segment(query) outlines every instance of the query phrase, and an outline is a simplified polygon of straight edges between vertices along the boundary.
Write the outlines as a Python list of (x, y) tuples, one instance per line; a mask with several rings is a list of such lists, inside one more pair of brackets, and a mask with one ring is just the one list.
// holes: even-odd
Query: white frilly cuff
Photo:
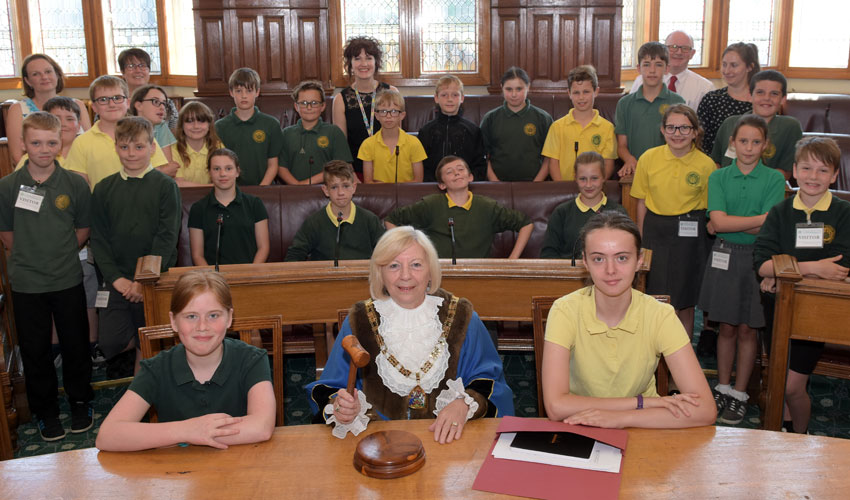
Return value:
[(325, 422), (328, 424), (335, 424), (332, 435), (340, 439), (344, 439), (349, 431), (355, 436), (359, 435), (367, 426), (370, 420), (366, 413), (373, 406), (367, 401), (363, 392), (358, 390), (357, 393), (360, 405), (360, 413), (349, 423), (345, 424), (337, 421), (334, 413), (333, 402), (329, 403), (324, 407), (324, 413), (330, 415)]
[(457, 399), (462, 399), (469, 407), (466, 420), (471, 419), (480, 406), (465, 390), (462, 379), (459, 377), (454, 380), (449, 379), (446, 383), (448, 388), (442, 391), (438, 396), (436, 400), (434, 414), (439, 416), (439, 412), (450, 403)]

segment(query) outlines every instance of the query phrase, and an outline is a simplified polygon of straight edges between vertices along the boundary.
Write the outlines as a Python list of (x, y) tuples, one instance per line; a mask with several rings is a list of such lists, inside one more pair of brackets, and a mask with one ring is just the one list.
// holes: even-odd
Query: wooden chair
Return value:
[[(272, 315), (268, 316), (246, 317), (243, 318), (234, 317), (228, 333), (237, 332), (241, 341), (264, 349), (260, 330), (272, 330), (272, 344), (269, 353), (273, 362), (273, 382), (276, 404), (276, 426), (284, 425), (283, 337), (282, 330), (282, 319), (280, 315)], [(140, 346), (143, 359), (150, 358), (160, 351), (179, 342), (179, 338), (168, 324), (139, 328)], [(156, 421), (155, 413), (151, 412), (152, 421)]]
[[(547, 416), (544, 405), (542, 389), (542, 357), (545, 333), (545, 323), (552, 305), (560, 297), (546, 296), (532, 297), (532, 312), (535, 359), (537, 382), (538, 408), (538, 416), (543, 417)], [(658, 395), (667, 395), (669, 386), (669, 371), (662, 355), (656, 370), (656, 384)], [(653, 295), (657, 300), (664, 303), (670, 303), (670, 297), (665, 295)]]

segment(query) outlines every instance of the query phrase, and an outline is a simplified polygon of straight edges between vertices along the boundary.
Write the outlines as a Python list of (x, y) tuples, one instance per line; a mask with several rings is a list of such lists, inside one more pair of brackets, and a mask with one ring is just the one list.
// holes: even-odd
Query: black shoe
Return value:
[(696, 350), (699, 357), (705, 357), (712, 358), (716, 357), (717, 333), (713, 330), (704, 330), (700, 334)]
[(105, 356), (97, 343), (91, 348), (91, 358), (93, 363), (98, 365), (106, 362)]
[(77, 403), (71, 403), (71, 433), (82, 433), (87, 431), (93, 427), (93, 413), (91, 405), (89, 403), (79, 402)]
[(44, 441), (49, 442), (60, 440), (66, 436), (65, 430), (58, 417), (54, 416), (42, 418), (37, 422), (41, 437)]
[(111, 358), (106, 361), (106, 375), (108, 380), (119, 379), (133, 376), (134, 372), (135, 358), (135, 350), (130, 350), (119, 354)]

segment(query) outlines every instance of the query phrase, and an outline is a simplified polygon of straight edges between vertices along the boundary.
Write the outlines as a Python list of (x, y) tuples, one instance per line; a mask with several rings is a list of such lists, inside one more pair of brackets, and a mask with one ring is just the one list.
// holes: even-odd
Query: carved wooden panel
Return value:
[(277, 10), (265, 13), (262, 17), (263, 32), (265, 36), (261, 39), (262, 47), (262, 71), (260, 75), (263, 82), (263, 91), (273, 91), (288, 87), (288, 78), (291, 71), (288, 63), (291, 59), (291, 45), (289, 41), (289, 10)]
[(208, 92), (227, 93), (227, 82), (229, 75), (229, 68), (233, 66), (232, 59), (227, 56), (229, 40), (225, 16), (222, 10), (196, 10), (194, 13), (198, 79), (198, 88)]
[(581, 58), (587, 63), (592, 63), (596, 67), (600, 89), (604, 91), (620, 91), (621, 63), (621, 28), (622, 20), (619, 7), (591, 7), (586, 10), (586, 34), (584, 42), (584, 53)]
[(523, 51), (525, 44), (524, 33), (525, 29), (526, 9), (518, 8), (493, 8), (491, 12), (491, 80), (489, 88), (491, 93), (500, 93), (500, 80), (505, 71), (512, 66), (518, 66), (523, 67), (526, 63), (526, 57)]
[(230, 33), (233, 38), (231, 49), (235, 67), (233, 69), (240, 67), (248, 67), (261, 70), (260, 45), (260, 40), (265, 31), (261, 25), (259, 12), (246, 9), (238, 11), (228, 11), (231, 18), (231, 26)]
[(569, 71), (578, 64), (583, 37), (582, 10), (577, 8), (549, 8), (528, 8), (528, 23), (526, 29), (528, 57), (529, 64), (526, 69), (532, 79), (532, 88), (536, 91), (567, 92), (566, 81)]
[(292, 81), (296, 84), (301, 81), (310, 79), (319, 81), (331, 89), (330, 78), (330, 55), (328, 43), (328, 13), (326, 9), (292, 9), (292, 36), (293, 64)]

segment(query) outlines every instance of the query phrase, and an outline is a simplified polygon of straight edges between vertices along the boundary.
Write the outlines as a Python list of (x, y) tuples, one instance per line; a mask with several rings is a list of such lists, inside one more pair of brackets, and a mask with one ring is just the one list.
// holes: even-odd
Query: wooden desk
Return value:
[(765, 428), (778, 431), (781, 427), (790, 338), (838, 344), (850, 345), (850, 324), (847, 319), (850, 308), (850, 282), (803, 278), (795, 259), (787, 255), (777, 255), (772, 258), (777, 281), (777, 292), (769, 367), (767, 403), (765, 414)]
[[(278, 427), (270, 442), (233, 447), (224, 451), (203, 447), (173, 448), (131, 453), (99, 453), (95, 448), (0, 462), (0, 484), (5, 498), (188, 498), (485, 498), (494, 496), (470, 488), (495, 436), (496, 418), (469, 422), (460, 441), (449, 445), (437, 445), (426, 428), (430, 421), (407, 421), (372, 423), (366, 433), (382, 429), (404, 429), (418, 434), (426, 449), (426, 465), (412, 476), (393, 480), (379, 480), (360, 475), (352, 466), (353, 450), (361, 437), (333, 438), (325, 425)], [(630, 430), (620, 492), (622, 498), (845, 498), (850, 464), (850, 440), (732, 428), (704, 427), (684, 430)]]

